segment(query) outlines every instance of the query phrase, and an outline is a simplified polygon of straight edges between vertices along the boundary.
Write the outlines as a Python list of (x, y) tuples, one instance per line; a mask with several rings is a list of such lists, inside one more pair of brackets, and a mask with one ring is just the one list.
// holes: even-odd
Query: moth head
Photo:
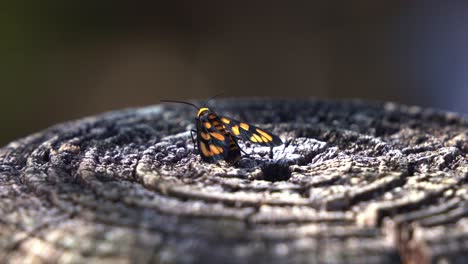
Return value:
[(197, 117), (199, 117), (206, 112), (209, 111), (209, 108), (205, 107), (202, 107), (198, 110)]

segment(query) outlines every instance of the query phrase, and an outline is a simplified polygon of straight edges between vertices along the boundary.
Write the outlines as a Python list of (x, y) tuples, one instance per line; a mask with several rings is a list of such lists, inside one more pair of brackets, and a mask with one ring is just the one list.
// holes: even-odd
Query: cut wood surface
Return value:
[(389, 103), (381, 104), (352, 101), (227, 99), (214, 100), (210, 103), (218, 113), (255, 124), (280, 136), (286, 144), (272, 149), (240, 141), (240, 145), (246, 153), (236, 166), (203, 163), (194, 148), (189, 130), (194, 128), (195, 110), (189, 106), (172, 104), (117, 111), (62, 124), (13, 142), (0, 149), (0, 260), (4, 263), (335, 263), (468, 263), (468, 121), (456, 114)]

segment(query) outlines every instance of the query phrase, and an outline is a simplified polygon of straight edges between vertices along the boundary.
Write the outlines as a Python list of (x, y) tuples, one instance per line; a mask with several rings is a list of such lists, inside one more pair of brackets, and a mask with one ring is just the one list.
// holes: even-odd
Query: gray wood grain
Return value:
[(244, 156), (237, 166), (203, 163), (193, 147), (189, 131), (194, 125), (195, 109), (182, 105), (167, 105), (117, 111), (58, 125), (9, 144), (0, 150), (0, 260), (9, 263), (323, 263), (468, 263), (468, 138), (468, 121), (455, 114), (389, 103), (379, 104), (355, 101), (281, 100), (244, 99), (240, 100), (215, 100), (211, 103), (219, 113), (256, 124), (277, 134), (285, 141), (284, 145), (274, 148), (272, 160), (269, 149), (240, 141), (241, 147), (250, 155)]

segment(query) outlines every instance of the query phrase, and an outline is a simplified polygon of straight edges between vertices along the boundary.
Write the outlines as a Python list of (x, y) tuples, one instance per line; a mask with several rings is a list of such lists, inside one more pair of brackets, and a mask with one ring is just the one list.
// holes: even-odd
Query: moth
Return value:
[[(224, 160), (228, 163), (233, 164), (237, 163), (241, 157), (241, 150), (238, 144), (238, 139), (246, 140), (264, 146), (274, 147), (283, 144), (282, 140), (277, 136), (267, 131), (245, 122), (241, 122), (225, 116), (220, 116), (212, 110), (205, 106), (199, 107), (191, 103), (182, 101), (164, 100), (160, 102), (180, 103), (189, 105), (197, 109), (197, 116), (195, 117), (196, 129), (191, 131), (196, 133), (196, 144), (203, 161), (210, 163), (214, 163), (220, 160)], [(195, 142), (192, 133), (192, 140)]]

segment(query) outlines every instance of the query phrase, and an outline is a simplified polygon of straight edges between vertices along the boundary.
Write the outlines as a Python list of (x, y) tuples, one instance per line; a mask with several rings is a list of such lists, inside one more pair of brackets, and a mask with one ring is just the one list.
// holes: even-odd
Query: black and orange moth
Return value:
[(239, 139), (246, 140), (260, 145), (273, 147), (283, 144), (282, 140), (277, 136), (269, 132), (248, 123), (238, 121), (228, 117), (220, 116), (206, 106), (200, 107), (188, 102), (168, 100), (161, 100), (161, 102), (181, 103), (189, 105), (197, 109), (197, 115), (195, 119), (196, 123), (196, 130), (191, 131), (196, 133), (196, 144), (203, 161), (210, 163), (214, 163), (221, 159), (231, 164), (237, 163), (241, 157), (241, 150), (237, 141)]

